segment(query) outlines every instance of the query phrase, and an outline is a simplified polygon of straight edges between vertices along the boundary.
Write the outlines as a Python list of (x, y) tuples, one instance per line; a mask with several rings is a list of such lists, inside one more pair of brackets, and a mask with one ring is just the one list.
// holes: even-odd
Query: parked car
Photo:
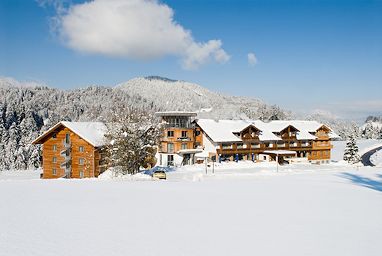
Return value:
[(153, 178), (162, 179), (166, 179), (166, 172), (162, 170), (156, 170), (158, 171), (154, 171), (152, 176)]
[(167, 177), (166, 173), (168, 172), (175, 171), (175, 169), (171, 167), (167, 167), (157, 166), (153, 168), (148, 170), (143, 171), (144, 174), (149, 175), (155, 178), (162, 179), (166, 179)]

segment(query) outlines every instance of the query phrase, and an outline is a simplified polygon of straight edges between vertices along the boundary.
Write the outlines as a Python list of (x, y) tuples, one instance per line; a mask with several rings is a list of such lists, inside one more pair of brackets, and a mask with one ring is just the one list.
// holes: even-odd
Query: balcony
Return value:
[(70, 158), (65, 160), (60, 164), (61, 169), (62, 168), (65, 168), (66, 169), (71, 167), (71, 159)]
[(68, 142), (64, 140), (63, 143), (65, 149), (69, 149), (71, 146), (70, 140), (69, 142)]
[(61, 157), (64, 157), (65, 161), (68, 160), (72, 159), (71, 158), (70, 149), (68, 148), (69, 149), (62, 150), (60, 153)]
[(260, 144), (251, 144), (251, 149), (260, 149), (261, 145), (260, 147)]
[(191, 138), (189, 137), (179, 137), (178, 136), (177, 141), (188, 142), (186, 141), (191, 141)]

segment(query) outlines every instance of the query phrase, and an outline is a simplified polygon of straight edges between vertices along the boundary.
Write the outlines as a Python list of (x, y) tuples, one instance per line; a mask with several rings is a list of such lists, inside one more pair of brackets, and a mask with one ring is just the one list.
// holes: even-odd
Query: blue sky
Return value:
[[(82, 24), (74, 12), (67, 26), (52, 32), (52, 18), (66, 16), (49, 3), (58, 2), (45, 0), (45, 5), (32, 0), (0, 0), (0, 76), (12, 77), (19, 80), (34, 80), (59, 88), (75, 88), (92, 84), (113, 85), (138, 76), (156, 75), (198, 83), (212, 90), (235, 95), (241, 95), (259, 98), (267, 102), (298, 112), (328, 111), (342, 117), (360, 118), (368, 114), (382, 114), (382, 1), (255, 1), (169, 0), (160, 2), (172, 10), (174, 14), (171, 19), (183, 28), (179, 33), (181, 38), (186, 30), (193, 34), (190, 44), (190, 38), (175, 40), (159, 39), (143, 38), (142, 48), (128, 44), (132, 51), (114, 52), (118, 46), (106, 44), (89, 49), (83, 36), (78, 34), (88, 24)], [(209, 58), (195, 59), (205, 48), (199, 46), (214, 39), (219, 40), (223, 45), (216, 45)], [(150, 47), (150, 41), (155, 42), (156, 51), (147, 56), (142, 54)], [(258, 62), (254, 65), (248, 64), (247, 53), (254, 53)], [(124, 35), (124, 26), (111, 25), (111, 29), (120, 30), (118, 35)], [(80, 6), (85, 1), (72, 1), (64, 6)], [(139, 28), (142, 24), (133, 19), (128, 23)], [(185, 64), (191, 58), (191, 65)], [(91, 30), (97, 32), (97, 26)], [(163, 50), (170, 43), (169, 49)]]

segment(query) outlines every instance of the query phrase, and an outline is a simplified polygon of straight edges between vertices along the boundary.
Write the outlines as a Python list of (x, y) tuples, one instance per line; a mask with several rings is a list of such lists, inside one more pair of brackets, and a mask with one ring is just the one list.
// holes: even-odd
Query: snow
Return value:
[[(382, 142), (381, 140), (369, 139), (366, 139), (362, 140), (357, 140), (357, 145), (359, 149), (359, 155), (361, 156), (368, 151), (378, 147), (382, 146)], [(346, 144), (347, 141), (332, 141), (331, 143), (333, 144), (333, 148), (331, 152), (331, 160), (336, 161), (342, 161)]]
[(105, 124), (101, 122), (72, 122), (62, 121), (61, 123), (68, 128), (74, 132), (82, 138), (91, 144), (96, 147), (100, 146), (105, 145), (105, 138), (104, 136), (107, 130), (107, 128)]
[[(315, 121), (306, 121), (296, 120), (263, 122), (259, 120), (224, 120), (202, 119), (197, 119), (196, 122), (211, 139), (215, 142), (239, 142), (243, 141), (233, 133), (238, 133), (252, 125), (261, 131), (259, 138), (262, 141), (273, 141), (282, 140), (273, 133), (276, 132), (280, 132), (289, 126), (293, 126), (298, 130), (297, 135), (297, 139), (302, 140), (313, 140), (317, 137), (309, 133), (315, 132), (323, 125)], [(330, 137), (333, 138), (339, 137), (334, 132), (330, 132)]]
[(77, 122), (61, 121), (56, 124), (33, 141), (32, 143), (38, 143), (41, 139), (55, 130), (62, 125), (66, 127), (75, 133), (83, 139), (95, 147), (97, 147), (105, 145), (105, 139), (104, 135), (107, 133), (107, 128), (105, 124), (101, 122)]
[(370, 157), (370, 161), (376, 166), (382, 167), (382, 151), (380, 151), (382, 150), (378, 151), (375, 153)]
[(233, 132), (239, 132), (246, 127), (252, 123), (242, 120), (224, 120), (202, 119), (198, 119), (196, 122), (211, 139), (215, 142), (238, 142), (243, 141), (239, 137), (233, 134)]
[[(238, 165), (243, 169), (233, 168), (235, 163), (223, 164), (215, 169), (215, 174), (205, 175), (202, 166), (192, 166), (193, 170), (175, 171), (180, 177), (167, 181), (145, 182), (126, 180), (106, 180), (94, 179), (72, 180), (41, 180), (36, 178), (26, 179), (12, 179), (0, 172), (0, 249), (0, 256), (89, 255), (165, 255), (169, 256), (188, 255), (308, 255), (312, 256), (333, 255), (357, 255), (379, 256), (382, 233), (382, 168), (363, 167), (358, 170), (351, 166), (335, 164), (317, 166), (313, 165), (299, 165), (281, 166), (278, 173), (270, 163), (256, 165), (246, 162)], [(194, 182), (183, 178), (182, 174), (192, 172), (199, 176)], [(14, 172), (21, 176), (25, 172)]]
[(377, 121), (375, 122), (367, 122), (363, 124), (360, 128), (362, 130), (364, 130), (369, 126), (379, 129), (382, 129), (382, 122), (377, 122)]

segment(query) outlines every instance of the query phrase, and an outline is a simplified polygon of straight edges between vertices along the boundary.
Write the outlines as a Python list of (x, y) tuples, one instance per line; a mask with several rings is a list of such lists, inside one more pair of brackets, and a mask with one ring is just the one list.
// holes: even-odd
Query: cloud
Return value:
[(248, 63), (249, 65), (254, 66), (256, 65), (258, 61), (256, 55), (253, 53), (248, 53), (247, 57)]
[[(70, 5), (65, 12), (61, 10), (54, 19), (55, 23), (54, 27), (58, 35), (67, 47), (80, 52), (133, 59), (144, 60), (150, 60), (167, 56), (178, 56), (182, 61), (182, 67), (186, 69), (196, 69), (200, 66), (210, 61), (214, 61), (218, 63), (226, 63), (231, 57), (223, 50), (221, 40), (210, 40), (206, 42), (198, 42), (192, 37), (192, 33), (184, 28), (174, 20), (174, 12), (169, 6), (156, 0), (93, 0), (93, 1)], [(53, 0), (39, 0), (43, 2), (48, 2)]]

